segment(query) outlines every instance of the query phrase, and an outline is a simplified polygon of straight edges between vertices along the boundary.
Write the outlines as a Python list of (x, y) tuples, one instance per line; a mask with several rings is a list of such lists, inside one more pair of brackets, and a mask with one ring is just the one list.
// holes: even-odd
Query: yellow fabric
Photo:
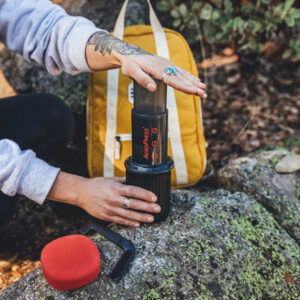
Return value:
[[(205, 142), (201, 118), (201, 106), (199, 97), (192, 95), (188, 95), (182, 92), (175, 90), (175, 94), (181, 131), (181, 137), (187, 166), (189, 183), (183, 186), (176, 185), (176, 178), (175, 169), (172, 170), (171, 177), (172, 188), (179, 188), (188, 186), (196, 183), (200, 179), (204, 172), (206, 161), (206, 155)], [(106, 132), (106, 108), (107, 86), (107, 71), (92, 73), (89, 76), (88, 111), (88, 166), (91, 177), (103, 176), (103, 163)], [(167, 39), (170, 54), (170, 58), (174, 63), (196, 76), (198, 76), (197, 68), (191, 51), (187, 43), (179, 33), (169, 29), (164, 29)], [(132, 80), (119, 72), (119, 83), (117, 113), (117, 134), (126, 134), (131, 133), (131, 110), (133, 106), (128, 99), (128, 87)], [(156, 54), (155, 42), (151, 26), (141, 25), (126, 27), (124, 34), (124, 41), (137, 45), (141, 48), (153, 54)], [(121, 141), (121, 160), (114, 160), (114, 176), (125, 176), (125, 169), (124, 162), (127, 157), (131, 155), (131, 141)], [(169, 140), (168, 147), (168, 153), (172, 158), (172, 150)]]

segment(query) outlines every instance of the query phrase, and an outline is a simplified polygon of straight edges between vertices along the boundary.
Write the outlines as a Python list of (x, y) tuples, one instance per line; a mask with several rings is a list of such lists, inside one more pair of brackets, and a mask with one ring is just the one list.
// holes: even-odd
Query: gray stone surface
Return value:
[(275, 168), (278, 173), (293, 173), (299, 170), (300, 170), (300, 155), (292, 154), (290, 154), (285, 156), (277, 163)]
[(120, 282), (112, 282), (108, 276), (121, 252), (111, 243), (103, 239), (101, 235), (95, 233), (92, 238), (100, 248), (102, 260), (101, 275), (90, 285), (74, 291), (58, 291), (49, 286), (43, 277), (39, 268), (3, 291), (0, 295), (1, 299), (111, 299), (299, 299), (300, 261), (299, 245), (278, 224), (270, 213), (252, 198), (243, 193), (231, 193), (225, 190), (204, 193), (180, 190), (173, 193), (171, 214), (167, 221), (160, 224), (143, 226), (138, 229), (115, 227), (114, 229), (132, 241), (136, 247), (136, 256), (128, 271)]
[(274, 150), (254, 154), (247, 157), (240, 158), (232, 161), (219, 171), (218, 178), (219, 184), (226, 189), (233, 191), (243, 191), (253, 196), (260, 203), (271, 212), (280, 225), (285, 228), (288, 233), (300, 243), (300, 172), (289, 174), (278, 174), (275, 170), (275, 166), (281, 158), (289, 153), (284, 150)]

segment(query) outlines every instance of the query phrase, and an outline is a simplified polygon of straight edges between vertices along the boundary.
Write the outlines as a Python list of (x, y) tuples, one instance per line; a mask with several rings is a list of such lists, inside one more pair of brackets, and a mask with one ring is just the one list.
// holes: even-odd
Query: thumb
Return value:
[(136, 80), (139, 84), (151, 92), (154, 92), (156, 89), (156, 84), (152, 77), (145, 73), (139, 65), (132, 63), (122, 67), (123, 74), (131, 77)]

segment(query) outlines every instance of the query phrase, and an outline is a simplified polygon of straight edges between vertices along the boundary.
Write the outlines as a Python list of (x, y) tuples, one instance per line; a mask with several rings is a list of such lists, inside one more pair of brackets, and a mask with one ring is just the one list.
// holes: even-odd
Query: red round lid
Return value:
[(57, 239), (47, 244), (43, 249), (41, 255), (41, 264), (44, 276), (50, 285), (59, 290), (70, 290), (82, 287), (87, 284), (96, 279), (100, 271), (100, 254), (98, 248), (91, 239), (83, 235), (69, 235)]

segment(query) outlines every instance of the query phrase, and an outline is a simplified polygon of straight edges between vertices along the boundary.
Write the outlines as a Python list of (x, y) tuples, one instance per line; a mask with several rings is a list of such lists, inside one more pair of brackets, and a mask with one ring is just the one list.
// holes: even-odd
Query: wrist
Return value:
[(57, 176), (48, 194), (47, 199), (59, 202), (67, 203), (72, 205), (81, 206), (80, 197), (81, 192), (82, 194), (82, 188), (84, 184), (87, 179), (83, 177), (67, 173), (60, 171)]
[(112, 49), (110, 52), (104, 52), (97, 48), (97, 45), (92, 44), (88, 42), (86, 46), (86, 52), (85, 50), (87, 64), (92, 71), (100, 71), (110, 69), (118, 68), (122, 66), (123, 55), (120, 54), (116, 51)]

